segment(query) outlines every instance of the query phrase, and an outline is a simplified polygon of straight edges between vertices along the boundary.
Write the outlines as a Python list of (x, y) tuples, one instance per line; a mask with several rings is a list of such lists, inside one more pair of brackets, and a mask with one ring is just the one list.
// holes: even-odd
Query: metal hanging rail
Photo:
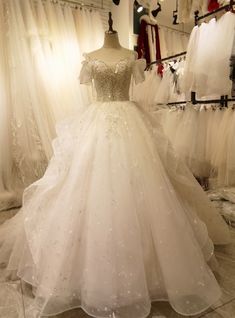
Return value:
[[(196, 96), (196, 92), (191, 92), (191, 100), (189, 101), (180, 101), (167, 103), (168, 106), (179, 105), (190, 103), (194, 105), (201, 104), (201, 105), (206, 104), (220, 104), (221, 107), (228, 107), (228, 103), (231, 102), (235, 102), (235, 98), (228, 98), (228, 96), (223, 96), (222, 95), (220, 99), (204, 100), (197, 100)], [(199, 16), (199, 12), (197, 10), (195, 13), (195, 25), (197, 25), (200, 20), (201, 20), (217, 13), (224, 10), (226, 11), (230, 11), (234, 13), (235, 13), (235, 9), (234, 11), (233, 7), (235, 4), (235, 0), (230, 0), (230, 3), (202, 16)], [(153, 62), (148, 65), (147, 69), (153, 64), (157, 64), (167, 60), (170, 60), (175, 58), (186, 54), (188, 52), (182, 52), (182, 53), (162, 59)]]
[[(189, 103), (191, 103), (191, 101), (179, 101), (175, 102), (171, 102), (167, 103), (167, 106), (181, 105)], [(164, 105), (162, 104), (157, 104), (160, 105)]]
[(179, 53), (165, 58), (159, 59), (148, 64), (146, 68), (147, 71), (151, 66), (155, 64), (159, 64), (165, 61), (171, 60), (176, 58), (179, 57), (183, 56), (187, 54), (187, 51), (186, 51)]
[(190, 103), (194, 105), (213, 104), (220, 104), (221, 107), (228, 107), (228, 103), (231, 102), (235, 102), (235, 98), (228, 98), (228, 96), (221, 96), (221, 98), (220, 99), (206, 100), (197, 100), (196, 98), (196, 94), (197, 93), (193, 92), (191, 94), (191, 99), (190, 101), (186, 101), (172, 102), (166, 104), (169, 106), (180, 105)]
[(79, 8), (77, 7), (84, 8), (82, 7), (86, 8), (95, 9), (104, 10), (103, 0), (102, 2), (101, 0), (101, 6), (97, 6), (91, 3), (89, 5), (87, 2), (87, 4), (83, 2), (74, 0), (51, 0), (52, 3), (57, 4), (66, 4), (66, 3), (70, 5), (74, 8)]
[(187, 54), (187, 51), (185, 51), (180, 53), (164, 58), (163, 58), (159, 61), (163, 62), (169, 60), (171, 60), (175, 58), (183, 56)]
[(199, 11), (196, 11), (195, 14), (195, 25), (199, 25), (198, 24), (199, 21), (208, 17), (217, 13), (225, 10), (226, 11), (230, 11), (230, 9), (233, 13), (234, 12), (233, 7), (234, 4), (235, 6), (235, 1), (233, 0), (231, 0), (229, 4), (223, 6), (213, 11), (201, 16), (199, 16)]
[(224, 107), (228, 107), (228, 102), (232, 102), (235, 101), (235, 98), (228, 98), (228, 96), (227, 95), (223, 96), (222, 95), (220, 99), (208, 100), (197, 100), (195, 91), (191, 93), (191, 98), (192, 104), (196, 105), (197, 104), (219, 104)]
[(176, 29), (165, 25), (159, 24), (158, 23), (159, 28), (168, 29), (178, 33), (187, 34), (185, 35), (190, 35), (190, 33), (185, 31)]

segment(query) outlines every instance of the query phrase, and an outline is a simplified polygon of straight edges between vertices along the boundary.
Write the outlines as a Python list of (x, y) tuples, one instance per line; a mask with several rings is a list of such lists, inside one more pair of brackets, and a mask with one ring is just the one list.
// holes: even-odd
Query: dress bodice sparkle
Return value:
[(133, 76), (136, 83), (140, 82), (144, 80), (144, 71), (146, 63), (143, 59), (139, 60), (135, 60), (135, 56), (133, 54), (133, 59), (129, 58), (123, 59), (117, 62), (111, 63), (107, 63), (100, 60), (94, 59), (89, 59), (86, 55), (86, 60), (84, 61), (80, 76), (80, 81), (82, 84), (93, 83), (96, 93), (97, 97), (97, 101), (103, 102), (112, 101), (125, 101), (129, 100), (129, 92), (131, 80), (132, 76)]
[(119, 62), (111, 64), (107, 64), (103, 62), (99, 61), (95, 61), (93, 64), (93, 69), (94, 85), (96, 90), (97, 96), (97, 101), (124, 101), (129, 99), (129, 88), (131, 79), (132, 71), (132, 63), (128, 63), (126, 59)]

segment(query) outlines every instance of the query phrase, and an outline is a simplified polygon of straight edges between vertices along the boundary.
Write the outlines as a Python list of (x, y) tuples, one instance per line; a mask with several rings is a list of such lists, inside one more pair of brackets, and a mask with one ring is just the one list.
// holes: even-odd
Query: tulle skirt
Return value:
[(234, 152), (235, 146), (234, 138), (235, 130), (234, 131), (235, 123), (235, 114), (234, 107), (230, 107), (223, 111), (222, 114), (221, 120), (218, 131), (217, 138), (217, 151), (215, 151), (214, 156), (213, 164), (217, 169), (218, 177), (218, 183), (220, 186), (233, 185), (235, 184), (235, 150)]
[(43, 178), (33, 184), (25, 191), (23, 207), (15, 217), (4, 224), (0, 229), (0, 261), (6, 263), (8, 270), (15, 271), (20, 278), (34, 286), (35, 304), (39, 314), (52, 315), (80, 306), (90, 315), (96, 317), (112, 317), (135, 318), (146, 317), (150, 311), (152, 300), (167, 300), (178, 313), (188, 316), (200, 313), (209, 307), (220, 298), (220, 289), (207, 263), (213, 255), (213, 243), (221, 244), (229, 242), (228, 228), (221, 217), (213, 208), (204, 193), (189, 171), (173, 152), (168, 140), (164, 137), (160, 124), (133, 102), (120, 102), (94, 103), (80, 113), (77, 117), (64, 121), (57, 129), (58, 138), (53, 141), (54, 155)]
[(155, 113), (155, 115), (161, 122), (165, 133), (171, 142), (176, 152), (187, 165), (194, 176), (201, 178), (210, 178), (213, 183), (212, 186), (220, 187), (229, 186), (234, 186), (235, 182), (235, 154), (234, 129), (235, 113), (233, 105), (229, 105), (228, 108), (219, 108), (213, 105), (194, 106), (189, 104), (183, 109), (179, 107), (174, 109), (164, 109)]
[[(207, 115), (208, 111), (203, 108), (205, 107), (195, 107), (189, 104), (182, 108), (171, 109), (170, 111), (165, 109), (161, 111), (161, 122), (164, 128), (164, 131), (166, 135), (170, 140), (176, 152), (187, 165), (195, 176), (200, 177), (205, 177), (209, 175), (210, 171), (210, 164), (206, 157), (206, 150), (207, 128), (209, 116)], [(158, 118), (160, 113), (155, 113)]]

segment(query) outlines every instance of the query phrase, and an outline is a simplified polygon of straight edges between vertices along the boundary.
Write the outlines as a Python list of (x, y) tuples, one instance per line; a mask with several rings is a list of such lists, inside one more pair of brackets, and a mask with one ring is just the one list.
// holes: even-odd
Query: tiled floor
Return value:
[[(223, 294), (220, 301), (212, 308), (205, 313), (194, 317), (195, 318), (203, 317), (206, 318), (235, 318), (235, 229), (231, 229), (232, 239), (232, 245), (225, 247), (216, 249), (216, 255), (220, 265), (220, 271), (217, 277), (218, 280), (222, 289)], [(0, 269), (0, 318), (34, 318), (38, 317), (33, 308), (32, 305), (33, 296), (30, 287), (21, 281), (5, 282), (1, 274), (1, 267)], [(182, 318), (184, 317), (174, 312), (168, 304), (163, 302), (158, 302), (153, 304), (151, 313), (149, 318)], [(51, 318), (88, 318), (90, 317), (81, 310), (73, 310)], [(13, 210), (0, 213), (0, 224), (17, 212), (17, 210)], [(235, 210), (235, 203), (234, 205), (234, 212)]]

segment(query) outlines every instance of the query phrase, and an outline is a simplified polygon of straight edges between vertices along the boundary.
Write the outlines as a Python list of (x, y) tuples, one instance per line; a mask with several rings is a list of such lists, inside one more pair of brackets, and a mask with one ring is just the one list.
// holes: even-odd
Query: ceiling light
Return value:
[(142, 5), (138, 5), (140, 4), (136, 1), (138, 0), (135, 0), (134, 5), (134, 6), (138, 13), (142, 12), (144, 8), (143, 7)]

